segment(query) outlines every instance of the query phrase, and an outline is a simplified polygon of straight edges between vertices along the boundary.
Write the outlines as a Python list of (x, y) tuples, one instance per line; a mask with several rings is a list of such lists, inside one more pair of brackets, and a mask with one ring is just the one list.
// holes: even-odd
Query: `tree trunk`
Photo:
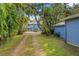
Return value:
[(43, 31), (41, 27), (40, 23), (37, 19), (36, 14), (36, 12), (34, 16), (37, 23), (37, 25), (41, 31)]

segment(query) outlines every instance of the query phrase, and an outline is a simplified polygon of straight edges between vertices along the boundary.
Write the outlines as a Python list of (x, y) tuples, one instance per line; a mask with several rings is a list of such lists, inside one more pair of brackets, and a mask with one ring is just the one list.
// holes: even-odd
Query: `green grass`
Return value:
[(41, 46), (44, 50), (46, 55), (49, 56), (72, 56), (79, 55), (79, 48), (69, 45), (64, 43), (63, 39), (53, 36), (54, 35), (50, 36), (41, 35), (37, 36), (37, 38), (39, 42), (41, 45)]
[[(43, 49), (44, 49), (45, 55), (50, 56), (77, 56), (75, 55), (79, 56), (79, 48), (77, 47), (71, 46), (73, 45), (65, 44), (63, 40), (63, 39), (53, 36), (54, 35), (49, 36), (41, 35), (37, 35), (36, 38)], [(0, 54), (1, 56), (5, 56), (8, 55), (8, 57), (13, 50), (19, 43), (22, 39), (23, 35), (18, 35), (16, 36), (15, 36), (7, 40), (5, 44), (4, 42), (4, 44), (0, 46)], [(25, 42), (24, 45), (22, 52), (21, 50), (23, 56), (26, 55), (24, 56), (28, 55), (31, 56), (35, 55), (33, 46), (32, 45), (32, 36), (31, 35), (27, 37)]]
[(0, 55), (4, 55), (2, 56), (6, 55), (10, 55), (11, 51), (22, 39), (23, 35), (17, 35), (13, 37), (8, 39), (4, 44), (0, 46)]

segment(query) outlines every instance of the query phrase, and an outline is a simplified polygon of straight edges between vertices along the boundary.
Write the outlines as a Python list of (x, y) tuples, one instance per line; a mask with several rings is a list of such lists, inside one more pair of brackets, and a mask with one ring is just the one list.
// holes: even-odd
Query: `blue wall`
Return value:
[(54, 32), (59, 34), (60, 36), (61, 37), (65, 39), (65, 26), (63, 25), (59, 26), (57, 26), (54, 28)]
[(67, 35), (66, 33), (67, 38), (67, 42), (71, 43), (69, 44), (78, 45), (79, 47), (79, 19), (76, 19), (72, 20), (66, 21), (66, 27)]
[(79, 18), (72, 18), (74, 19), (71, 19), (67, 20), (69, 19), (65, 20), (65, 25), (60, 26), (62, 25), (56, 26), (54, 28), (54, 32), (59, 34), (60, 36), (60, 37), (64, 38), (64, 40), (68, 41), (66, 42), (72, 45), (77, 46), (79, 47)]

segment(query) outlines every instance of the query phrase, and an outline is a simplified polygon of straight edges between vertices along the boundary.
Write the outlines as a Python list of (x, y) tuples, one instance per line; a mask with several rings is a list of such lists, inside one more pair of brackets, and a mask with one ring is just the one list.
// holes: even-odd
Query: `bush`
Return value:
[(59, 37), (61, 36), (57, 33), (55, 33), (53, 34), (57, 37)]
[(37, 30), (39, 29), (34, 29), (35, 32), (39, 31)]

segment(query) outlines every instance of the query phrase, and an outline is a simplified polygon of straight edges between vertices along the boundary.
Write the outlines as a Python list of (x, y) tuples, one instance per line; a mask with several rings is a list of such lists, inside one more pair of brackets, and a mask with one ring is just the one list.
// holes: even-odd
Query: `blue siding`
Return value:
[(59, 34), (61, 36), (59, 37), (65, 38), (65, 29), (64, 25), (62, 26), (56, 26), (54, 32)]
[(79, 19), (76, 19), (72, 20), (66, 21), (66, 25), (67, 31), (66, 29), (67, 33), (67, 42), (68, 42), (74, 45), (78, 45), (79, 47)]

